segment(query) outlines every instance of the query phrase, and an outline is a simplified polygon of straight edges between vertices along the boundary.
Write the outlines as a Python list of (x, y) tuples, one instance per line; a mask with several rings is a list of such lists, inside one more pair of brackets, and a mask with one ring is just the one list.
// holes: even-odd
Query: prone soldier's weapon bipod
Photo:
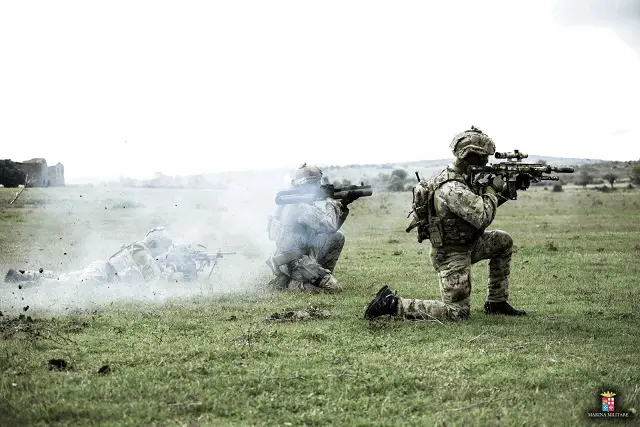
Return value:
[(181, 249), (170, 255), (170, 259), (175, 262), (178, 268), (176, 271), (187, 273), (191, 270), (188, 266), (195, 262), (195, 270), (196, 274), (202, 272), (206, 267), (210, 267), (210, 269), (207, 277), (209, 279), (219, 260), (226, 255), (233, 255), (237, 252), (223, 252), (219, 250), (215, 253), (209, 253), (205, 252), (206, 246), (199, 244), (196, 246), (204, 250), (194, 250), (187, 247), (179, 247)]
[(506, 161), (484, 166), (469, 166), (468, 170), (470, 182), (475, 182), (478, 175), (490, 173), (501, 176), (505, 182), (508, 190), (507, 194), (509, 199), (513, 200), (517, 200), (517, 190), (525, 190), (530, 187), (531, 182), (539, 182), (543, 180), (551, 180), (555, 181), (559, 180), (559, 176), (544, 174), (557, 173), (573, 173), (575, 168), (569, 167), (554, 167), (547, 165), (536, 163), (522, 163), (521, 159), (528, 158), (528, 154), (522, 153), (517, 149), (512, 152), (496, 152), (493, 156), (497, 159), (506, 159)]
[[(222, 258), (226, 255), (233, 255), (237, 253), (235, 251), (229, 252), (223, 252), (219, 249), (215, 254), (209, 254), (205, 252), (197, 252), (197, 257), (203, 256), (203, 260), (200, 263), (200, 272), (206, 266), (210, 266), (210, 270), (207, 278), (210, 278), (211, 274), (218, 263), (218, 260)], [(199, 245), (200, 246), (206, 249), (206, 247)]]

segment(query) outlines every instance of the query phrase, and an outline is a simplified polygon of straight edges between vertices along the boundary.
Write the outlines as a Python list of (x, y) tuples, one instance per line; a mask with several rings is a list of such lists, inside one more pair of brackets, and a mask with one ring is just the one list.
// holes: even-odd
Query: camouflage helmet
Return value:
[(454, 155), (459, 159), (463, 159), (468, 155), (472, 153), (489, 156), (495, 154), (495, 145), (492, 139), (485, 134), (479, 129), (472, 125), (470, 129), (455, 135), (450, 145), (450, 147)]
[(171, 247), (173, 243), (171, 236), (167, 232), (164, 227), (157, 227), (148, 231), (143, 241), (144, 244), (150, 249), (153, 256), (156, 257), (160, 256), (168, 252)]
[(298, 168), (294, 171), (293, 176), (291, 183), (294, 186), (298, 186), (308, 184), (313, 184), (320, 183), (323, 176), (322, 172), (317, 166), (308, 165), (305, 163)]

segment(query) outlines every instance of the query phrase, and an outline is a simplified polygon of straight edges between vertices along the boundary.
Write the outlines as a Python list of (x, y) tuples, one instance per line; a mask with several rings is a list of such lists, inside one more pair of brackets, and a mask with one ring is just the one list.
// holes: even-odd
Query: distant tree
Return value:
[(547, 166), (545, 165), (547, 165), (547, 161), (540, 159), (542, 160), (538, 160), (537, 163), (538, 164)]
[(619, 177), (615, 174), (611, 173), (606, 173), (608, 174), (603, 175), (603, 179), (609, 182), (612, 189), (613, 189), (613, 185), (614, 183), (618, 178)]
[(389, 174), (379, 173), (378, 175), (378, 179), (382, 182), (386, 183), (390, 181), (391, 178)]
[(392, 191), (396, 192), (405, 190), (404, 181), (400, 179), (396, 176), (393, 176), (390, 181), (388, 187), (387, 186), (388, 191)]
[(0, 183), (5, 187), (16, 187), (25, 184), (26, 178), (26, 174), (18, 167), (17, 163), (12, 161), (8, 159), (3, 159), (5, 160), (0, 160)]
[(408, 174), (406, 170), (402, 169), (396, 169), (391, 173), (391, 177), (397, 177), (399, 180), (404, 181), (407, 177)]
[(576, 184), (585, 187), (589, 184), (593, 183), (593, 176), (586, 170), (582, 170), (579, 175), (576, 181)]
[(635, 161), (637, 162), (632, 162), (629, 166), (629, 177), (631, 180), (633, 184), (640, 185), (640, 161)]
[(345, 187), (350, 186), (352, 185), (351, 181), (347, 179), (343, 179), (342, 182), (342, 186)]

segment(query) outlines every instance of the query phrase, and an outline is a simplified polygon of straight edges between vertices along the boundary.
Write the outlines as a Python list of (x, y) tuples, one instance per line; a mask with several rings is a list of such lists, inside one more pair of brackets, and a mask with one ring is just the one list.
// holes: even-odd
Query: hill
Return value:
[[(398, 162), (379, 164), (319, 165), (330, 182), (336, 184), (367, 183), (379, 191), (401, 191), (415, 184), (415, 172), (418, 172), (421, 178), (428, 178), (440, 172), (450, 163), (451, 158), (442, 159)], [(287, 184), (286, 177), (291, 172), (289, 169), (276, 168), (267, 170), (236, 171), (215, 173), (205, 173), (186, 176), (171, 176), (160, 173), (149, 179), (136, 179), (124, 177), (117, 179), (93, 179), (83, 184), (129, 187), (166, 188), (217, 188), (240, 187), (248, 185), (258, 185), (264, 188), (282, 187)], [(575, 174), (562, 174), (560, 183), (577, 183), (581, 173), (589, 175), (591, 183), (597, 184), (604, 183), (606, 174), (617, 176), (616, 182), (624, 182), (628, 180), (628, 162), (618, 161), (607, 161), (599, 159), (552, 157), (552, 156), (531, 155), (523, 162), (532, 163), (542, 162), (554, 166), (571, 166), (575, 168)], [(82, 185), (80, 180), (69, 179), (70, 183)]]

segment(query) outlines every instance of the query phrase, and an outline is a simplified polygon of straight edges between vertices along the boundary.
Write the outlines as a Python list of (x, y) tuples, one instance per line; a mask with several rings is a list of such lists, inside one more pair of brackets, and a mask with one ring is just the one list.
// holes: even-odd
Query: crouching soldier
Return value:
[[(269, 239), (276, 242), (276, 249), (266, 262), (276, 276), (270, 283), (275, 289), (333, 293), (340, 291), (340, 284), (333, 274), (345, 242), (345, 236), (340, 230), (349, 213), (347, 205), (354, 200), (325, 198), (324, 200), (278, 205), (275, 214), (269, 218)], [(302, 193), (317, 194), (322, 184), (322, 171), (314, 166), (304, 164), (294, 172), (291, 186)]]

